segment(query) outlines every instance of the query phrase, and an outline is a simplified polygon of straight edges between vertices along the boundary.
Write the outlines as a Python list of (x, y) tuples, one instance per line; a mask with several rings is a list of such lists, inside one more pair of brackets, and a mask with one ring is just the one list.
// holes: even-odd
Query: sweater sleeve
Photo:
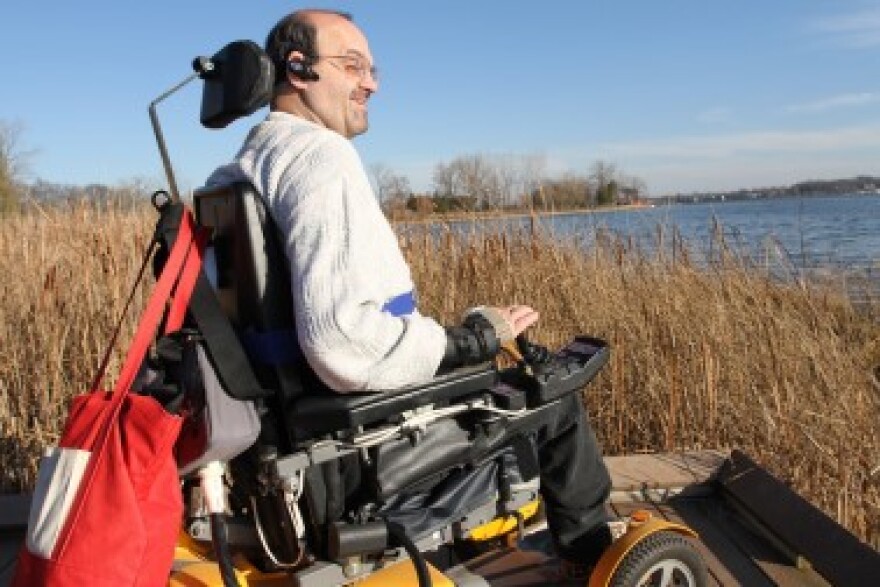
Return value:
[(283, 156), (276, 162), (284, 166), (273, 174), (278, 180), (269, 203), (283, 236), (289, 262), (298, 341), (311, 367), (328, 386), (340, 392), (393, 389), (430, 380), (437, 370), (445, 348), (445, 331), (437, 322), (416, 312), (399, 318), (382, 309), (389, 298), (413, 289), (412, 281), (393, 232), (379, 209), (357, 153), (347, 140), (327, 133), (317, 143), (288, 162)]

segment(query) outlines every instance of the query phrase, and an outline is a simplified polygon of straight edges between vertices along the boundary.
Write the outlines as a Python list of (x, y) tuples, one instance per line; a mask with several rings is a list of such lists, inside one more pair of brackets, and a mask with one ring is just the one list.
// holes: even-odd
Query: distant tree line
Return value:
[(415, 193), (406, 177), (381, 164), (373, 165), (370, 170), (377, 195), (384, 208), (393, 217), (422, 216), (433, 213), (465, 212), (495, 210), (518, 211), (534, 209), (547, 210), (566, 210), (635, 203), (646, 197), (646, 185), (641, 179), (619, 172), (614, 164), (596, 160), (585, 174), (568, 173), (555, 177), (547, 176), (545, 158), (539, 155), (509, 155), (493, 156), (481, 154), (469, 154), (436, 164), (433, 173), (431, 190), (426, 193)]
[(801, 182), (788, 186), (780, 186), (724, 191), (702, 192), (664, 196), (654, 199), (660, 203), (695, 203), (722, 200), (730, 201), (759, 199), (764, 198), (817, 196), (860, 193), (880, 193), (880, 177), (866, 176), (858, 176), (854, 178), (827, 180), (812, 180)]
[(791, 191), (800, 194), (823, 194), (852, 193), (866, 191), (874, 191), (880, 189), (880, 177), (862, 176), (849, 179), (825, 180), (813, 180), (797, 183), (791, 186)]
[[(424, 216), (429, 214), (496, 210), (566, 210), (639, 203), (647, 198), (647, 187), (643, 179), (621, 172), (614, 163), (601, 160), (593, 162), (585, 172), (570, 171), (553, 175), (547, 172), (546, 159), (540, 155), (501, 155), (469, 154), (436, 164), (433, 171), (431, 188), (426, 192), (415, 192), (406, 176), (383, 164), (372, 165), (369, 170), (376, 194), (385, 211), (392, 217)], [(0, 120), (0, 217), (17, 212), (25, 201), (62, 202), (73, 200), (146, 202), (155, 187), (150, 180), (137, 178), (112, 186), (100, 184), (70, 185), (40, 181), (26, 183), (28, 163), (34, 152), (24, 148), (22, 124)], [(864, 192), (880, 193), (880, 177), (860, 176), (851, 179), (811, 180), (787, 186), (670, 195), (651, 199), (656, 202), (694, 202), (732, 199), (844, 194)]]
[(43, 181), (39, 180), (27, 186), (25, 193), (31, 198), (46, 203), (61, 203), (85, 199), (97, 203), (109, 202), (120, 203), (145, 203), (150, 201), (151, 194), (159, 188), (152, 186), (148, 180), (140, 178), (134, 178), (111, 185), (93, 183), (84, 185), (62, 184)]
[(60, 204), (80, 200), (87, 200), (92, 203), (100, 203), (105, 202), (141, 204), (149, 201), (149, 196), (154, 190), (150, 189), (149, 182), (143, 179), (134, 179), (111, 186), (100, 184), (76, 185), (52, 183), (40, 180), (27, 182), (29, 161), (34, 152), (25, 148), (23, 138), (23, 126), (19, 123), (13, 123), (0, 120), (0, 217), (17, 213), (30, 203), (38, 202), (42, 205)]
[[(435, 165), (433, 172), (431, 190), (425, 193), (415, 192), (406, 176), (383, 164), (372, 165), (370, 173), (377, 196), (386, 211), (393, 216), (423, 216), (428, 214), (495, 210), (564, 210), (632, 203), (646, 196), (646, 187), (641, 179), (621, 173), (612, 162), (595, 161), (584, 174), (571, 172), (555, 176), (548, 175), (546, 159), (540, 155), (502, 155), (468, 154)], [(18, 210), (23, 201), (58, 202), (82, 199), (98, 202), (106, 200), (146, 202), (152, 191), (149, 180), (135, 179), (113, 186), (100, 184), (70, 185), (41, 181), (25, 182), (27, 160), (31, 154), (22, 147), (22, 126), (0, 121), (0, 216)]]

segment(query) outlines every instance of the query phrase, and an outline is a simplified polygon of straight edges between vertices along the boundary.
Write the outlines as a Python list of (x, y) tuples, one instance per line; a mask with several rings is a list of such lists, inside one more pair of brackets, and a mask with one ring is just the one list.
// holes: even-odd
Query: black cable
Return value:
[(237, 579), (231, 559), (227, 538), (227, 531), (224, 514), (209, 514), (210, 521), (212, 540), (216, 557), (218, 562), (224, 587), (241, 587)]
[(397, 540), (403, 547), (410, 557), (413, 562), (418, 580), (419, 587), (432, 587), (432, 582), (426, 561), (421, 553), (410, 539), (401, 525), (390, 521), (386, 521), (389, 534)]
[(124, 318), (130, 307), (138, 290), (138, 286), (142, 280), (146, 269), (154, 251), (158, 245), (158, 241), (154, 239), (150, 243), (145, 253), (142, 263), (138, 272), (134, 283), (130, 291), (111, 337), (96, 375), (91, 385), (90, 390), (97, 391), (102, 382), (105, 372), (124, 322)]

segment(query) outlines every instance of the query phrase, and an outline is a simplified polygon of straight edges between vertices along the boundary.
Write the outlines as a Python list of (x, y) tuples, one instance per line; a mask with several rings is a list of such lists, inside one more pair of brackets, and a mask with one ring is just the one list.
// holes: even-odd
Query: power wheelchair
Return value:
[[(552, 353), (521, 338), (511, 350), (517, 365), (501, 370), (493, 362), (455, 369), (426, 384), (388, 392), (340, 395), (325, 388), (295, 348), (287, 263), (274, 226), (259, 194), (248, 183), (197, 192), (192, 203), (197, 223), (211, 232), (204, 273), (236, 341), (225, 340), (225, 347), (240, 345), (250, 389), (225, 389), (225, 393), (252, 410), (259, 423), (257, 440), (183, 470), (185, 517), (170, 586), (287, 585), (310, 587), (334, 585), (498, 585), (469, 571), (468, 564), (516, 544), (546, 544), (546, 530), (527, 535), (540, 519), (538, 467), (530, 430), (543, 411), (583, 389), (607, 361), (609, 350), (603, 341), (585, 336)], [(704, 585), (706, 572), (693, 547), (681, 535), (695, 536), (688, 528), (635, 515), (625, 535), (606, 552), (590, 580), (590, 585), (657, 585), (656, 561), (675, 559), (674, 585)], [(203, 79), (201, 122), (208, 128), (221, 128), (266, 104), (274, 77), (271, 62), (254, 43), (236, 40), (210, 58), (196, 58), (194, 76)], [(216, 425), (200, 446), (235, 446), (235, 429)], [(150, 111), (172, 192), (177, 192), (154, 106), (171, 92), (152, 103)], [(672, 541), (650, 541), (660, 535), (673, 537)], [(546, 577), (532, 584), (551, 584)], [(216, 480), (222, 477), (218, 501)], [(356, 484), (344, 479), (355, 474)]]

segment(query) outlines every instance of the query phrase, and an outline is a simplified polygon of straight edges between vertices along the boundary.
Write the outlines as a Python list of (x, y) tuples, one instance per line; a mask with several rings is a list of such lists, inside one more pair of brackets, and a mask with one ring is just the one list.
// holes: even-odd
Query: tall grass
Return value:
[[(99, 205), (80, 202), (43, 208), (32, 204), (26, 214), (0, 219), (0, 342), (0, 491), (23, 490), (34, 486), (36, 463), (44, 447), (56, 442), (66, 416), (69, 398), (87, 391), (125, 302), (147, 246), (153, 219), (147, 207), (111, 201)], [(138, 316), (136, 311), (128, 313), (118, 347), (125, 346)], [(123, 353), (117, 349), (107, 371), (111, 376), (119, 371)], [(136, 307), (144, 306), (146, 288), (142, 286)]]
[[(606, 453), (740, 447), (860, 537), (877, 545), (880, 539), (880, 391), (872, 370), (880, 361), (880, 337), (875, 306), (856, 311), (844, 296), (832, 289), (782, 283), (718, 243), (711, 264), (692, 262), (693, 253), (673, 235), (662, 253), (641, 251), (627, 241), (599, 233), (590, 249), (533, 230), (516, 233), (430, 236), (410, 233), (400, 238), (420, 293), (420, 310), (451, 324), (466, 307), (483, 303), (530, 303), (542, 313), (532, 339), (558, 346), (577, 332), (603, 337), (613, 346), (611, 362), (583, 395)], [(140, 262), (154, 218), (145, 208), (77, 204), (62, 210), (39, 210), (0, 223), (0, 333), (4, 347), (0, 368), (0, 491), (21, 491), (32, 487), (39, 450), (57, 439), (69, 397), (87, 388)], [(121, 346), (132, 331), (135, 316), (128, 316)], [(111, 373), (117, 370), (122, 351), (115, 353)]]
[(872, 371), (880, 362), (879, 307), (853, 308), (847, 298), (832, 288), (783, 283), (717, 239), (711, 261), (698, 260), (676, 234), (657, 253), (641, 251), (629, 241), (600, 233), (587, 252), (577, 241), (562, 241), (536, 231), (459, 238), (447, 231), (437, 244), (433, 236), (409, 236), (403, 244), (420, 290), (420, 306), (425, 313), (453, 322), (465, 307), (482, 303), (530, 303), (542, 313), (531, 337), (555, 345), (565, 343), (575, 332), (604, 337), (613, 348), (610, 363), (585, 393), (585, 400), (606, 454), (712, 448), (742, 448), (859, 536), (880, 547), (880, 385)]

